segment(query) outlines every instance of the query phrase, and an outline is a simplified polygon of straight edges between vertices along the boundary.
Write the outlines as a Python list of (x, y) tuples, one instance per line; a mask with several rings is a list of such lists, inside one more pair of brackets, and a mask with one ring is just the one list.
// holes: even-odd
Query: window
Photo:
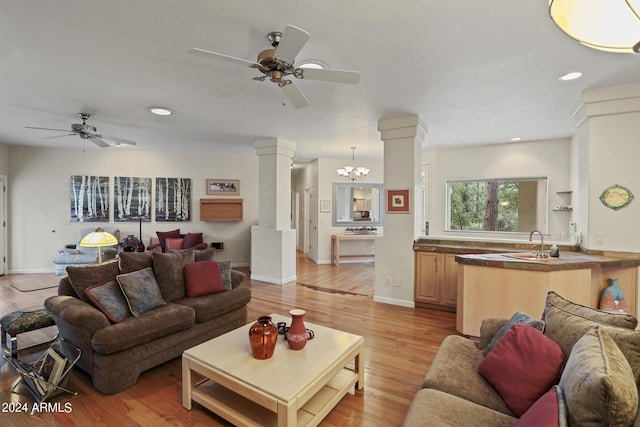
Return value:
[(508, 179), (451, 181), (447, 182), (447, 231), (512, 232), (529, 232), (536, 229), (546, 232), (547, 198), (547, 178), (508, 178)]

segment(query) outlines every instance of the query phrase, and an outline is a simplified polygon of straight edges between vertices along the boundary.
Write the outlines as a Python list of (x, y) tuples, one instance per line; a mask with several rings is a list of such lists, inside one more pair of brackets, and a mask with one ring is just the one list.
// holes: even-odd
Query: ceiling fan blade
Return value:
[(297, 27), (288, 24), (281, 37), (281, 39), (276, 49), (276, 57), (288, 63), (293, 64), (296, 56), (306, 43), (310, 36), (309, 33)]
[(328, 69), (323, 69), (301, 68), (302, 72), (302, 79), (340, 83), (357, 84), (360, 79), (360, 72), (356, 71)]
[(77, 134), (75, 133), (68, 133), (64, 135), (57, 135), (46, 137), (42, 138), (46, 140), (47, 140), (60, 138), (70, 136), (74, 136)]
[(293, 81), (291, 83), (283, 87), (283, 91), (287, 97), (294, 106), (296, 108), (302, 108), (308, 106), (310, 103), (306, 97)]
[(124, 139), (110, 136), (102, 135), (102, 138), (112, 140), (118, 143), (132, 145), (136, 145), (136, 142), (135, 142), (131, 140)]
[(251, 66), (255, 66), (257, 62), (243, 59), (215, 52), (208, 51), (203, 49), (196, 48), (192, 48), (188, 50), (188, 54), (189, 53), (215, 59), (219, 59), (231, 62), (242, 65)]
[(46, 128), (38, 127), (26, 126), (24, 127), (29, 129), (44, 130), (54, 131), (67, 132), (72, 132), (68, 129), (64, 130), (62, 129), (58, 129)]
[(97, 137), (96, 137), (87, 138), (90, 140), (95, 144), (100, 147), (103, 148), (109, 147), (110, 145), (108, 143)]
[(230, 97), (234, 95), (246, 87), (247, 87), (247, 83), (248, 83), (254, 80), (253, 79), (249, 79), (240, 82), (224, 90), (217, 95), (224, 98)]

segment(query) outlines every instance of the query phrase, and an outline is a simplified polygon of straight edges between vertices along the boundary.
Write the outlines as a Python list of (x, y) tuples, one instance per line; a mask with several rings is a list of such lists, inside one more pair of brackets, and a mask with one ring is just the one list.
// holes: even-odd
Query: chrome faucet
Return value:
[(530, 234), (529, 241), (532, 241), (532, 237), (534, 233), (538, 233), (540, 236), (541, 245), (540, 246), (540, 252), (536, 254), (537, 259), (538, 258), (546, 258), (546, 255), (544, 249), (544, 238), (542, 233), (538, 230), (533, 230)]

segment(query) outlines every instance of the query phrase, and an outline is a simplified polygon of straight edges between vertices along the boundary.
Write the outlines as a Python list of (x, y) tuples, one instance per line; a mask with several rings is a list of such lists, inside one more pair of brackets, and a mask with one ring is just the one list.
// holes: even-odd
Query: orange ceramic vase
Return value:
[(300, 350), (304, 348), (307, 342), (307, 332), (306, 327), (303, 321), (304, 314), (307, 313), (301, 309), (294, 309), (289, 312), (292, 318), (292, 322), (287, 333), (287, 341), (291, 349), (296, 350)]
[(276, 326), (272, 322), (270, 316), (260, 316), (257, 320), (251, 327), (249, 331), (249, 336), (253, 357), (257, 359), (263, 360), (271, 358), (274, 352), (278, 337), (278, 331)]

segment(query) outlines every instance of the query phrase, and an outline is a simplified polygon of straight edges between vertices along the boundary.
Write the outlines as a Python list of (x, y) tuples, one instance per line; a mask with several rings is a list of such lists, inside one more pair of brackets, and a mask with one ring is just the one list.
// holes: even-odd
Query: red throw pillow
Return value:
[(184, 241), (183, 245), (184, 249), (192, 248), (193, 247), (203, 242), (203, 240), (202, 233), (187, 233), (184, 237)]
[(224, 290), (222, 274), (218, 263), (214, 261), (202, 261), (186, 264), (184, 268), (185, 291), (187, 297), (195, 297), (220, 292)]
[(158, 237), (160, 246), (161, 246), (163, 253), (165, 250), (165, 239), (168, 238), (180, 238), (180, 232), (179, 228), (174, 230), (164, 232), (162, 231), (157, 231), (156, 233)]
[(182, 238), (166, 238), (165, 241), (165, 252), (168, 252), (174, 250), (182, 250), (183, 248), (183, 243), (184, 239)]
[(557, 383), (565, 363), (563, 352), (559, 345), (539, 331), (531, 326), (523, 324), (515, 324), (507, 332), (494, 348), (481, 362), (478, 369), (480, 374), (493, 386), (513, 412), (520, 418), (541, 396)]
[(551, 389), (541, 397), (514, 423), (512, 427), (557, 427), (561, 425), (566, 425), (566, 420), (567, 416), (563, 393), (561, 389), (558, 385), (554, 385)]

